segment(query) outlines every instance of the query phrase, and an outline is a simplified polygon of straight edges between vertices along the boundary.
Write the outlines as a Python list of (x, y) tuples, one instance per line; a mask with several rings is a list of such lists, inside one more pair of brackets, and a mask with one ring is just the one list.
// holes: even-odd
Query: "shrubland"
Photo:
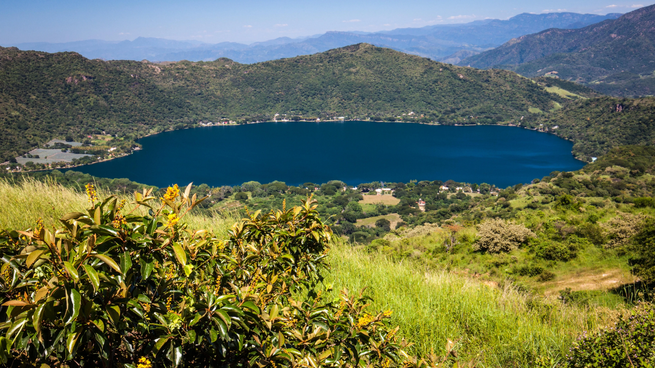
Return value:
[[(2, 346), (7, 350), (6, 362), (22, 363), (69, 364), (165, 365), (206, 366), (222, 361), (231, 366), (315, 364), (326, 366), (354, 365), (358, 359), (383, 366), (406, 365), (448, 366), (452, 365), (531, 366), (544, 360), (560, 366), (570, 345), (583, 330), (596, 332), (623, 314), (622, 309), (592, 308), (541, 298), (507, 282), (501, 289), (454, 271), (429, 267), (415, 258), (402, 260), (352, 245), (336, 238), (328, 242), (329, 229), (323, 225), (311, 203), (266, 214), (257, 211), (231, 227), (232, 219), (216, 214), (212, 217), (186, 210), (196, 203), (190, 190), (180, 191), (173, 187), (154, 197), (147, 188), (134, 196), (97, 194), (89, 187), (88, 195), (53, 183), (26, 181), (19, 184), (2, 183), (2, 199), (21, 198), (18, 204), (0, 210), (0, 218), (16, 218), (2, 227), (25, 230), (3, 232)], [(61, 208), (52, 212), (43, 212), (46, 207)]]

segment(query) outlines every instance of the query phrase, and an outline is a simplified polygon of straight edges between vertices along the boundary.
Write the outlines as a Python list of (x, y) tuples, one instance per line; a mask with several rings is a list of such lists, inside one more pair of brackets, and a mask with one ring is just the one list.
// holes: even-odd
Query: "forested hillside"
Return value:
[(606, 154), (611, 148), (624, 145), (655, 145), (655, 98), (651, 97), (635, 99), (604, 97), (587, 99), (578, 99), (567, 104), (564, 108), (525, 122), (526, 127), (544, 130), (570, 140), (574, 142), (572, 153), (578, 158), (590, 162), (592, 156), (600, 156)]
[(496, 123), (529, 115), (531, 109), (548, 110), (565, 99), (524, 78), (509, 71), (483, 71), (449, 65), (365, 44), (360, 44), (313, 55), (246, 65), (222, 59), (213, 62), (156, 64), (144, 62), (88, 60), (75, 53), (57, 53), (25, 52), (12, 48), (0, 49), (0, 159), (9, 159), (53, 138), (69, 135), (79, 137), (103, 131), (125, 137), (136, 137), (176, 128), (189, 127), (201, 121), (228, 119), (239, 121), (272, 120), (275, 113), (286, 114), (290, 118), (333, 118), (342, 116), (351, 119), (401, 120), (402, 114), (415, 113), (404, 120), (449, 123)]
[(536, 76), (551, 75), (585, 84), (603, 93), (619, 96), (642, 96), (655, 94), (655, 79), (653, 75), (655, 68), (655, 50), (653, 39), (655, 28), (655, 4), (626, 14), (615, 20), (608, 20), (579, 29), (551, 29), (514, 39), (495, 49), (465, 59), (459, 64), (480, 68), (500, 68), (512, 70), (529, 77)]

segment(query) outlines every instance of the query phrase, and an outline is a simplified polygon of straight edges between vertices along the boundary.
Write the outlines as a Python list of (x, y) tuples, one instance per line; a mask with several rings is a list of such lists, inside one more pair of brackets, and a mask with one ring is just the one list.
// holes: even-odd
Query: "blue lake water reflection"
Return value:
[(551, 135), (513, 127), (487, 126), (461, 127), (412, 124), (360, 122), (326, 123), (298, 122), (209, 127), (163, 133), (140, 140), (144, 149), (126, 157), (73, 169), (101, 177), (126, 178), (149, 185), (164, 186), (173, 184), (205, 183), (211, 186), (234, 185), (253, 180), (263, 183), (279, 180), (293, 186), (308, 182), (322, 183), (332, 180), (341, 180), (351, 185), (374, 181), (394, 182), (415, 180), (453, 180), (462, 182), (494, 184), (501, 187), (528, 182), (535, 178), (541, 178), (553, 171), (571, 171), (580, 169), (584, 164), (571, 156), (572, 143)]

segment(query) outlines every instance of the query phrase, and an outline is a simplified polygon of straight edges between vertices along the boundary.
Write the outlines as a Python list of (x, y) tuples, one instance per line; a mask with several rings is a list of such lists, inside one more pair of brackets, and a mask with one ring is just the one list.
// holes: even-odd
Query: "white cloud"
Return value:
[(448, 17), (449, 20), (453, 20), (468, 19), (476, 18), (478, 16), (472, 15), (458, 15), (456, 16), (452, 16)]
[(630, 7), (632, 8), (640, 8), (645, 6), (642, 4), (635, 4)]
[(252, 28), (252, 25), (244, 25), (244, 28)]
[(548, 13), (561, 12), (565, 12), (568, 10), (566, 9), (545, 9), (541, 12), (544, 13)]
[(361, 22), (361, 20), (359, 19), (353, 19), (349, 20), (345, 20), (341, 22), (343, 23), (352, 23)]
[(614, 4), (606, 6), (606, 8), (614, 8), (619, 7), (617, 5)]
[(128, 35), (131, 33), (127, 32), (120, 32), (119, 35)]
[(276, 24), (273, 26), (278, 27), (286, 27), (289, 25), (287, 24)]

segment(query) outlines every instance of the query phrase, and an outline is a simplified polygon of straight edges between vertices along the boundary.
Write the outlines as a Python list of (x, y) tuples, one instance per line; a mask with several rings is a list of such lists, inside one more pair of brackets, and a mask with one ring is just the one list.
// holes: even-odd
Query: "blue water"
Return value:
[(173, 184), (205, 183), (211, 186), (234, 185), (253, 180), (263, 183), (279, 180), (291, 185), (297, 185), (307, 182), (324, 183), (330, 180), (340, 180), (352, 185), (371, 181), (406, 182), (413, 180), (453, 180), (461, 182), (494, 184), (501, 187), (528, 182), (535, 178), (541, 178), (553, 171), (571, 171), (580, 169), (584, 164), (571, 156), (572, 143), (551, 135), (514, 127), (485, 126), (463, 127), (371, 122), (317, 123), (298, 122), (209, 127), (169, 132), (140, 139), (143, 149), (127, 157), (73, 169), (100, 177), (127, 178), (134, 181), (162, 187)]

